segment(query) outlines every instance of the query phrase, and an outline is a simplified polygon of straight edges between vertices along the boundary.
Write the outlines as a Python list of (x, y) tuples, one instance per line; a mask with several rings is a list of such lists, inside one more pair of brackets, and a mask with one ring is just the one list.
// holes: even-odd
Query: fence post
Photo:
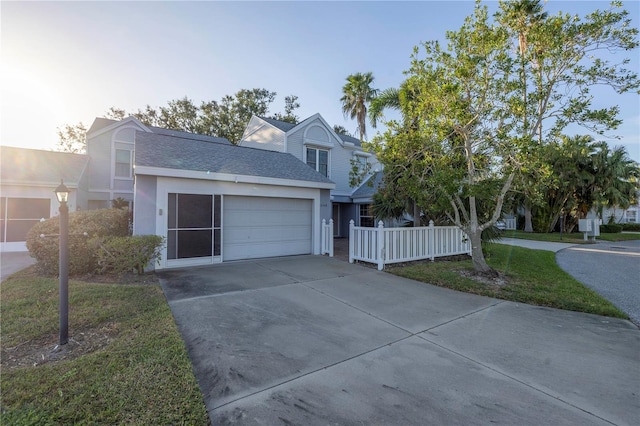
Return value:
[(349, 223), (349, 263), (354, 263), (355, 242), (354, 221), (352, 218)]
[(322, 218), (321, 229), (321, 255), (323, 255), (327, 253), (327, 249), (326, 244), (327, 246), (326, 237), (326, 230), (325, 232), (326, 224), (326, 220)]
[(429, 232), (428, 230), (429, 236), (428, 240), (429, 242), (429, 248), (430, 260), (434, 262), (435, 254), (435, 228), (433, 220), (430, 220), (429, 223)]
[(384, 270), (384, 262), (385, 250), (383, 245), (384, 239), (384, 225), (382, 221), (379, 221), (377, 230), (376, 235), (377, 233), (377, 254), (376, 254), (378, 262), (378, 270)]
[(334, 223), (333, 219), (329, 219), (329, 226), (327, 230), (327, 238), (329, 246), (329, 255), (330, 257), (334, 257), (334, 242), (333, 233)]

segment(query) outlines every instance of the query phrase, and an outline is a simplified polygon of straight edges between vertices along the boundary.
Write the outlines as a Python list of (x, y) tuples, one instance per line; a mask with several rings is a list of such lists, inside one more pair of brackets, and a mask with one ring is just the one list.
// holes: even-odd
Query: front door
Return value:
[(332, 206), (333, 231), (334, 238), (335, 237), (340, 237), (340, 204), (336, 203), (333, 203)]

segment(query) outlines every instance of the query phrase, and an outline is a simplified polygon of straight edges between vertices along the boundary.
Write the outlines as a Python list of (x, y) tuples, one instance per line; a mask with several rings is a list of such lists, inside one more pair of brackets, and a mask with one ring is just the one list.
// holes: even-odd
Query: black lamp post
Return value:
[(67, 203), (69, 194), (69, 190), (64, 184), (62, 179), (60, 184), (55, 190), (56, 196), (60, 204), (59, 210), (60, 214), (59, 219), (59, 288), (60, 312), (59, 316), (60, 326), (59, 345), (65, 345), (68, 341), (68, 270), (69, 262), (68, 239), (68, 215), (69, 211)]

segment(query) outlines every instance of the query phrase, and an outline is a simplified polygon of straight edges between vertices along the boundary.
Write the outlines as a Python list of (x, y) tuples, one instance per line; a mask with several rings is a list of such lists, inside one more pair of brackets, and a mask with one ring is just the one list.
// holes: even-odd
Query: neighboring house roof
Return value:
[(334, 183), (290, 154), (244, 147), (222, 143), (208, 143), (190, 138), (184, 138), (155, 133), (136, 132), (136, 143), (135, 166), (230, 174), (305, 181), (329, 184)]
[(372, 198), (375, 193), (376, 193), (382, 182), (383, 176), (383, 172), (380, 171), (375, 173), (368, 179), (364, 182), (355, 190), (351, 196), (352, 199), (359, 199)]
[(2, 146), (0, 146), (0, 181), (4, 184), (57, 185), (63, 178), (65, 185), (76, 188), (87, 166), (89, 158), (87, 155), (62, 152), (39, 150)]
[[(155, 133), (178, 137), (210, 142), (229, 144), (232, 144), (229, 140), (225, 138), (191, 133), (179, 130), (168, 129), (152, 126), (147, 126), (148, 129)], [(90, 134), (117, 123), (121, 123), (121, 121), (97, 117), (86, 134)]]

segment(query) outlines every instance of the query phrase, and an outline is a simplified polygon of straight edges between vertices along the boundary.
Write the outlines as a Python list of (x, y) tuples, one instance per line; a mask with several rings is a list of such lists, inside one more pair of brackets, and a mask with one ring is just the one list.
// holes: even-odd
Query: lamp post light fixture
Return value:
[(59, 219), (59, 293), (60, 307), (59, 320), (60, 324), (59, 345), (61, 346), (68, 343), (68, 274), (69, 258), (68, 235), (68, 221), (69, 211), (67, 203), (70, 190), (64, 184), (61, 178), (61, 183), (54, 191), (60, 204), (59, 210), (60, 214)]

